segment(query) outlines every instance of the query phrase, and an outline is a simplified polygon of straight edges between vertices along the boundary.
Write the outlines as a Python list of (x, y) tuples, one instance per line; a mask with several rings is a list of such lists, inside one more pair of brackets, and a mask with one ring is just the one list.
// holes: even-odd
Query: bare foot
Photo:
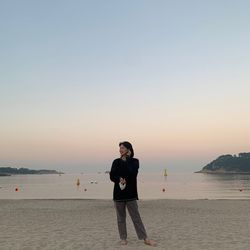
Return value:
[(144, 242), (146, 245), (155, 246), (157, 245), (155, 241), (147, 238), (144, 240)]
[(122, 245), (127, 245), (128, 241), (127, 243), (127, 240), (121, 240), (120, 243)]

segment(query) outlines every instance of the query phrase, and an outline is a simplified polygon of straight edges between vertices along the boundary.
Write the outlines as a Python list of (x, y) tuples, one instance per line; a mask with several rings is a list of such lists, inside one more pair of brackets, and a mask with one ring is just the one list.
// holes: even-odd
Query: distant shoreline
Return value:
[(196, 171), (193, 173), (198, 173), (213, 174), (250, 174), (250, 172), (245, 172), (229, 171), (225, 171), (217, 170), (219, 171), (214, 170), (216, 171), (210, 170), (199, 170), (201, 171)]
[(205, 166), (200, 170), (199, 171), (195, 171), (194, 173), (225, 174), (250, 174), (250, 152), (243, 152), (238, 154), (238, 157), (235, 153), (235, 155), (228, 154), (222, 155), (217, 158)]
[(21, 168), (5, 167), (0, 167), (0, 176), (4, 176), (21, 175), (33, 175), (50, 174), (64, 174), (63, 172), (54, 170), (43, 169), (37, 170), (25, 168)]
[(51, 175), (56, 174), (66, 174), (64, 173), (37, 173), (31, 174), (33, 173), (26, 173), (28, 174), (24, 173), (15, 173), (17, 174), (10, 173), (12, 174), (8, 173), (0, 173), (0, 177), (16, 176), (21, 175), (42, 175), (51, 174), (49, 175), (53, 174)]

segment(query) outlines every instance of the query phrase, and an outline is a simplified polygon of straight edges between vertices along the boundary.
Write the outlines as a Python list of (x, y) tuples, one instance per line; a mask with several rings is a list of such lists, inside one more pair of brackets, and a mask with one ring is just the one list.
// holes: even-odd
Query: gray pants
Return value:
[(130, 201), (114, 201), (114, 205), (116, 210), (117, 217), (118, 229), (121, 241), (122, 240), (127, 239), (126, 217), (126, 206), (127, 208), (135, 228), (137, 235), (140, 240), (147, 238), (147, 234), (144, 226), (139, 213), (138, 207), (137, 200), (134, 200)]

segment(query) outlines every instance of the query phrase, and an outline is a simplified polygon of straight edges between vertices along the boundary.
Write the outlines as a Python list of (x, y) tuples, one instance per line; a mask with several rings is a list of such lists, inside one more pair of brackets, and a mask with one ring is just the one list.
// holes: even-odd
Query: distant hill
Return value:
[(63, 172), (59, 172), (55, 170), (48, 170), (44, 169), (38, 170), (34, 170), (26, 168), (20, 168), (4, 167), (0, 167), (0, 176), (7, 176), (19, 174), (63, 174)]
[(202, 168), (203, 169), (194, 173), (249, 173), (250, 175), (250, 153), (239, 153), (237, 157), (237, 155), (232, 155), (228, 154), (219, 156), (219, 157), (208, 164)]

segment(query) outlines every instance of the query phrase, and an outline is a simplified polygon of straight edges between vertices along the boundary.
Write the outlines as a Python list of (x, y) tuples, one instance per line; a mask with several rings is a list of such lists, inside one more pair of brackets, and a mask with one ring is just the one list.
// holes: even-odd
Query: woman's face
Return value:
[(120, 147), (119, 151), (121, 155), (121, 156), (126, 155), (129, 151), (124, 145), (120, 145)]

